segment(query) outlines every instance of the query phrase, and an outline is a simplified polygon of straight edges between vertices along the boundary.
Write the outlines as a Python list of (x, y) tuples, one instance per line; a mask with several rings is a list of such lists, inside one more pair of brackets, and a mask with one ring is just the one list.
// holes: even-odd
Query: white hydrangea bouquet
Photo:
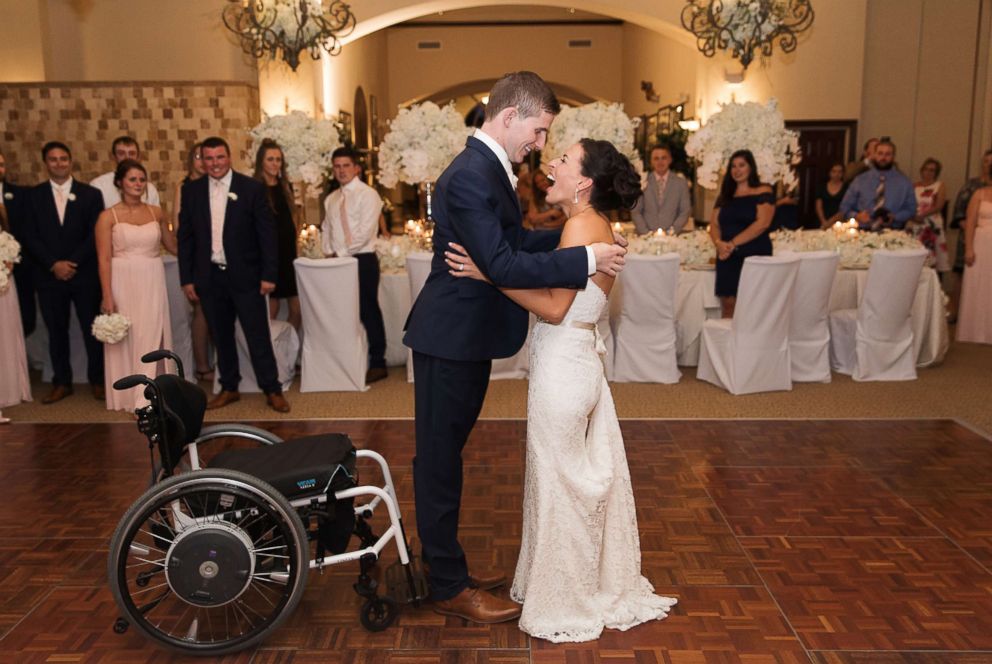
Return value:
[(21, 262), (21, 247), (18, 241), (9, 233), (5, 231), (0, 231), (0, 293), (4, 293), (9, 288), (11, 269), (7, 266)]
[(338, 132), (334, 123), (329, 120), (313, 118), (301, 111), (293, 111), (285, 115), (265, 116), (262, 122), (249, 131), (252, 141), (252, 157), (256, 154), (264, 139), (274, 140), (282, 150), (287, 168), (287, 176), (291, 182), (306, 185), (307, 195), (313, 199), (320, 196), (326, 173), (332, 166), (332, 152), (341, 146)]
[(662, 232), (655, 232), (632, 238), (629, 245), (629, 252), (645, 255), (661, 255), (669, 253), (678, 253), (680, 257), (680, 263), (687, 269), (710, 269), (715, 262), (715, 248), (707, 231), (703, 230), (696, 230), (689, 233), (673, 235)]
[(785, 251), (801, 252), (822, 251), (833, 251), (839, 254), (841, 267), (848, 269), (865, 269), (869, 267), (874, 253), (879, 249), (894, 250), (906, 250), (923, 248), (918, 240), (903, 231), (889, 230), (878, 233), (851, 229), (845, 225), (837, 231), (833, 229), (815, 230), (779, 230), (771, 235), (775, 254)]
[(406, 255), (412, 252), (424, 251), (418, 245), (414, 237), (404, 234), (395, 234), (388, 238), (378, 238), (375, 242), (375, 251), (378, 257), (380, 268), (384, 273), (398, 273), (406, 270)]
[(754, 156), (761, 182), (771, 183), (782, 181), (788, 191), (798, 182), (793, 168), (801, 159), (798, 137), (798, 133), (785, 128), (784, 119), (777, 106), (777, 101), (773, 98), (764, 105), (754, 102), (739, 103), (733, 102), (723, 105), (720, 111), (711, 116), (703, 127), (689, 138), (686, 144), (686, 153), (697, 161), (696, 178), (701, 186), (711, 189), (718, 188), (720, 176), (730, 157), (737, 150), (746, 149), (751, 151)]
[(628, 157), (639, 174), (643, 174), (643, 164), (634, 143), (635, 130), (639, 120), (632, 120), (623, 110), (623, 105), (618, 103), (608, 104), (601, 102), (595, 102), (577, 107), (564, 107), (551, 126), (543, 153), (546, 161), (557, 158), (571, 146), (583, 138), (608, 141), (614, 145), (620, 153)]
[(474, 129), (466, 126), (464, 120), (452, 105), (441, 107), (431, 102), (424, 102), (401, 110), (390, 123), (390, 128), (379, 147), (380, 182), (386, 187), (394, 187), (399, 182), (415, 185), (436, 180), (451, 161), (464, 148), (466, 139)]
[(92, 326), (91, 331), (94, 337), (99, 341), (106, 344), (114, 344), (118, 343), (127, 337), (130, 326), (130, 321), (123, 315), (119, 313), (113, 313), (111, 314), (101, 314), (95, 317)]

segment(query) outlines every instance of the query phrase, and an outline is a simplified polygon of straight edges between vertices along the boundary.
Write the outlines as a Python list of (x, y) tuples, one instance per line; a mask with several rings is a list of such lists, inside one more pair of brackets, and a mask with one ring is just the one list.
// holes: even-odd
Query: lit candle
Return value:
[(834, 230), (837, 231), (841, 230), (843, 226), (842, 222), (838, 220), (833, 226)]
[(665, 230), (661, 228), (659, 228), (658, 230), (657, 228), (655, 235), (660, 237), (665, 235)]
[(408, 219), (405, 226), (408, 232), (413, 230), (416, 226), (416, 222), (412, 219)]
[(615, 222), (613, 225), (613, 230), (617, 233), (621, 233), (622, 231), (622, 227), (620, 223), (621, 222)]
[(855, 228), (859, 225), (855, 218), (854, 219), (853, 217), (849, 219), (847, 223), (849, 227)]
[(855, 228), (849, 228), (847, 231), (847, 235), (851, 237), (856, 237), (858, 234), (858, 230)]
[(305, 240), (307, 237), (307, 229), (302, 229), (300, 233), (300, 236), (301, 240)]

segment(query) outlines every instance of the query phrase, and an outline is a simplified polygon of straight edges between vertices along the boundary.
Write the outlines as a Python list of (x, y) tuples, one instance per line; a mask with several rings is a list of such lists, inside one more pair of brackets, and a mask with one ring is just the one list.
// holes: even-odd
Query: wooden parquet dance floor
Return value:
[[(645, 574), (661, 593), (680, 599), (669, 618), (624, 632), (607, 631), (597, 643), (555, 645), (530, 639), (514, 625), (477, 626), (421, 608), (405, 611), (396, 626), (374, 635), (358, 623), (359, 600), (351, 588), (358, 565), (335, 566), (311, 577), (304, 599), (288, 622), (259, 647), (222, 662), (384, 664), (651, 664), (657, 662), (992, 663), (992, 442), (949, 420), (849, 421), (714, 421), (628, 420), (623, 426), (638, 508)], [(119, 636), (111, 630), (117, 612), (106, 583), (107, 543), (119, 518), (146, 487), (149, 475), (147, 446), (132, 424), (72, 425), (14, 424), (0, 431), (0, 662), (168, 662), (181, 660), (131, 632)], [(492, 420), (480, 422), (466, 451), (466, 488), (462, 514), (462, 538), (472, 566), (513, 572), (519, 540), (525, 422)], [(348, 432), (358, 446), (376, 449), (390, 461), (408, 528), (414, 527), (410, 465), (413, 452), (412, 420), (350, 420), (265, 423), (282, 437), (330, 431)]]

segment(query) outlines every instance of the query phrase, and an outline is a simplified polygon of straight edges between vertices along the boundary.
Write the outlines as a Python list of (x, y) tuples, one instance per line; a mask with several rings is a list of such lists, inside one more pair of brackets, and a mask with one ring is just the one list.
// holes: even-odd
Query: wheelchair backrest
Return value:
[(163, 438), (160, 442), (160, 454), (163, 466), (168, 474), (172, 472), (188, 445), (197, 439), (202, 428), (207, 399), (205, 393), (199, 386), (173, 374), (164, 374), (155, 378), (154, 382), (162, 398), (159, 408), (162, 421)]

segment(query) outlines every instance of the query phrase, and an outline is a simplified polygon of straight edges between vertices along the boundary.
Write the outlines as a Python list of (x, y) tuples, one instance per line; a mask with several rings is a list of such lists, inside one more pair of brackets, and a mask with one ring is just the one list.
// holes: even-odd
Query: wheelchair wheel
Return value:
[(393, 624), (398, 616), (399, 608), (396, 602), (389, 597), (377, 596), (366, 601), (361, 608), (359, 616), (361, 624), (370, 632), (377, 632), (385, 630)]
[(173, 477), (150, 488), (125, 514), (111, 539), (107, 578), (123, 619), (155, 641), (185, 654), (215, 656), (240, 650), (260, 642), (291, 614), (302, 597), (309, 568), (309, 543), (298, 514), (277, 490), (255, 477), (231, 470), (210, 469)]

